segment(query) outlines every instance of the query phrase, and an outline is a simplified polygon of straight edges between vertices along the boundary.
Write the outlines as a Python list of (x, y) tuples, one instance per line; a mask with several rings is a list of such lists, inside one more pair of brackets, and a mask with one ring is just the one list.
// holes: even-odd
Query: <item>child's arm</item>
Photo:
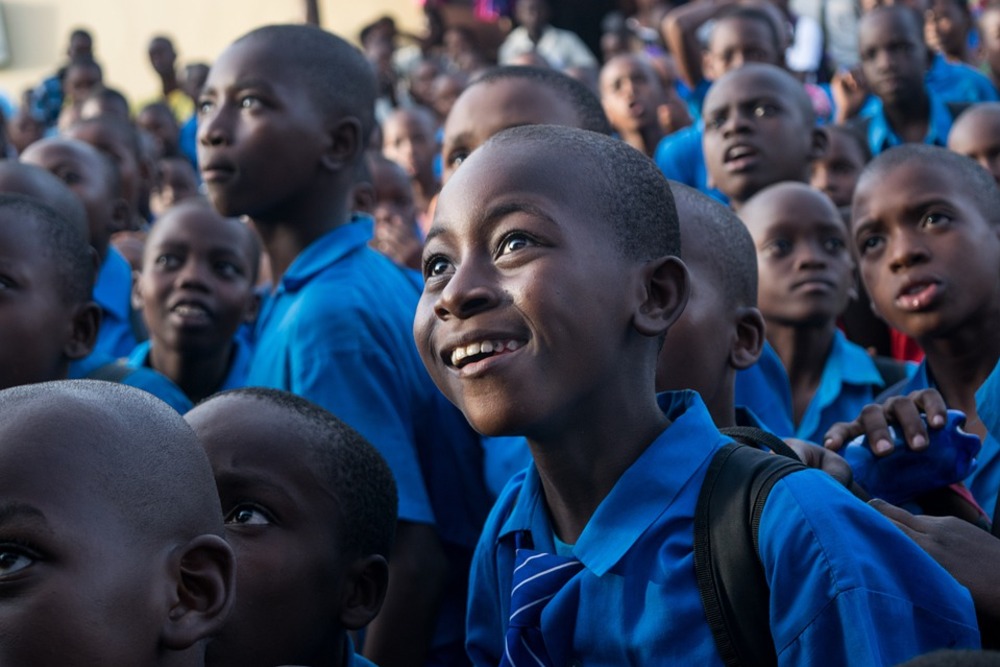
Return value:
[(701, 0), (702, 1), (688, 3), (670, 11), (664, 18), (661, 25), (664, 40), (675, 58), (680, 75), (692, 90), (705, 78), (702, 69), (702, 46), (699, 41), (697, 33), (700, 27), (715, 16), (725, 7), (734, 3), (730, 0)]
[(395, 541), (389, 564), (389, 585), (384, 603), (378, 616), (368, 625), (364, 645), (364, 656), (382, 667), (420, 666), (424, 664), (436, 623), (439, 607), (445, 587), (448, 571), (448, 562), (434, 528), (428, 525), (402, 521), (397, 524)]
[(976, 607), (984, 649), (1000, 649), (1000, 569), (996, 568), (1000, 560), (1000, 540), (978, 527), (964, 520), (953, 517), (916, 516), (903, 509), (877, 499), (869, 502), (923, 549), (963, 585), (969, 589)]

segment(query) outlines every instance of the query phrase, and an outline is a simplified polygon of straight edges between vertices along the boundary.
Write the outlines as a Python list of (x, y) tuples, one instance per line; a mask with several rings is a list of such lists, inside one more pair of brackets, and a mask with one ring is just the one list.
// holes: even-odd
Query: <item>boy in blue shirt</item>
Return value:
[(139, 345), (129, 356), (128, 365), (155, 369), (174, 382), (194, 404), (217, 392), (244, 386), (249, 369), (251, 351), (246, 341), (236, 335), (241, 325), (253, 321), (258, 301), (254, 290), (261, 252), (254, 231), (240, 221), (220, 216), (205, 202), (193, 201), (176, 205), (160, 218), (151, 230), (145, 244), (142, 272), (138, 274), (134, 289), (135, 307), (141, 311), (151, 339)]
[(249, 33), (227, 48), (214, 63), (199, 102), (199, 161), (210, 200), (223, 216), (247, 215), (261, 235), (275, 282), (260, 311), (248, 384), (288, 390), (321, 405), (359, 431), (385, 456), (396, 478), (400, 497), (399, 525), (390, 565), (391, 584), (383, 611), (367, 630), (363, 653), (384, 667), (399, 664), (450, 663), (462, 649), (462, 622), (468, 565), (489, 504), (478, 437), (435, 389), (417, 355), (410, 330), (419, 290), (401, 268), (367, 246), (372, 236), (371, 219), (349, 215), (356, 172), (372, 130), (376, 86), (371, 68), (360, 52), (341, 39), (314, 27), (270, 26)]
[(768, 187), (747, 201), (739, 213), (754, 239), (759, 270), (759, 306), (767, 324), (767, 339), (782, 362), (784, 372), (771, 376), (770, 392), (760, 394), (750, 408), (767, 407), (776, 401), (785, 408), (786, 425), (769, 424), (777, 434), (819, 443), (832, 423), (853, 419), (885, 385), (871, 356), (862, 348), (848, 341), (836, 324), (854, 290), (854, 263), (847, 245), (847, 232), (839, 212), (825, 195), (805, 184), (786, 182)]
[[(477, 150), (444, 187), (424, 253), (425, 287), (413, 329), (424, 362), (439, 386), (480, 432), (491, 435), (526, 435), (535, 464), (511, 481), (491, 513), (477, 550), (470, 585), (467, 650), (475, 665), (519, 664), (517, 653), (531, 652), (544, 664), (721, 664), (703, 614), (693, 567), (693, 514), (698, 491), (713, 452), (725, 442), (700, 399), (693, 393), (654, 394), (658, 347), (688, 301), (688, 273), (679, 259), (678, 221), (668, 185), (651, 161), (619, 141), (567, 127), (533, 126), (508, 129)], [(979, 646), (969, 594), (882, 518), (817, 470), (786, 476), (771, 491), (760, 528), (760, 553), (771, 594), (771, 627), (780, 664), (892, 664), (938, 646)], [(540, 572), (529, 587), (518, 585), (539, 565), (548, 565), (561, 581)]]
[(396, 520), (397, 498), (392, 474), (381, 455), (355, 431), (323, 409), (296, 395), (273, 389), (251, 388), (229, 391), (210, 398), (185, 416), (207, 452), (217, 483), (228, 541), (236, 553), (238, 597), (232, 613), (221, 633), (208, 646), (206, 664), (210, 667), (270, 667), (287, 664), (333, 667), (372, 667), (372, 663), (354, 653), (349, 631), (360, 631), (379, 612), (388, 584), (388, 561)]

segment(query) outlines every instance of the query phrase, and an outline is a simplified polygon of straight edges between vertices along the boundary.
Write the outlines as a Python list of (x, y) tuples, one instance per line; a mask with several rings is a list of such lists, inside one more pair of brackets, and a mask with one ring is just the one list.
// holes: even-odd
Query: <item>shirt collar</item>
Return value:
[[(655, 521), (667, 511), (680, 491), (694, 474), (726, 439), (717, 430), (701, 398), (693, 391), (659, 393), (657, 398), (660, 406), (672, 422), (625, 472), (596, 510), (573, 549), (573, 555), (598, 576), (602, 576), (620, 560)], [(555, 553), (551, 526), (537, 469), (531, 464), (511, 513), (498, 535), (499, 541), (518, 531), (530, 530), (535, 549)]]
[(349, 254), (366, 245), (373, 235), (373, 221), (368, 215), (354, 214), (350, 221), (333, 229), (313, 242), (298, 254), (281, 279), (279, 289), (291, 292), (297, 291), (313, 277)]
[[(882, 101), (873, 95), (872, 110), (868, 126), (868, 133), (869, 145), (873, 153), (877, 154), (904, 142), (890, 126), (884, 112)], [(952, 116), (945, 103), (939, 98), (931, 93), (925, 86), (925, 90), (929, 101), (930, 115), (927, 134), (922, 143), (932, 145), (945, 146), (952, 122)]]
[(131, 283), (131, 267), (128, 262), (113, 246), (109, 246), (107, 254), (98, 274), (92, 295), (95, 302), (100, 306), (102, 310), (113, 315), (119, 320), (128, 321), (130, 314), (130, 303), (128, 297), (123, 298), (123, 294), (129, 294)]

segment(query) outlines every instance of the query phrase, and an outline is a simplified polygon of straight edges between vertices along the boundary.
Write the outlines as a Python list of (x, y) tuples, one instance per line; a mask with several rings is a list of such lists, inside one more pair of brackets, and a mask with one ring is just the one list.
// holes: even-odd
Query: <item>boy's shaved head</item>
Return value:
[(862, 172), (858, 180), (858, 190), (868, 180), (882, 175), (905, 164), (921, 164), (952, 172), (956, 177), (955, 181), (966, 184), (966, 188), (984, 218), (994, 224), (1000, 224), (1000, 190), (992, 175), (972, 159), (941, 147), (921, 144), (903, 144), (882, 153), (871, 161)]
[(208, 460), (193, 431), (173, 409), (147, 392), (118, 383), (76, 380), (27, 385), (0, 391), (0, 411), (4, 416), (0, 445), (3, 449), (51, 447), (52, 460), (74, 468), (92, 493), (112, 503), (142, 543), (160, 540), (188, 540), (202, 534), (222, 535), (221, 509)]
[(66, 304), (79, 304), (90, 300), (96, 274), (95, 260), (88, 242), (86, 228), (77, 222), (72, 222), (53, 208), (38, 199), (17, 194), (0, 194), (0, 212), (10, 212), (19, 217), (30, 218), (35, 222), (34, 227), (44, 242), (44, 247), (49, 254), (52, 266), (57, 278), (60, 295)]
[(89, 233), (86, 210), (78, 197), (55, 175), (40, 167), (11, 160), (1, 160), (0, 165), (0, 193), (20, 194), (40, 200), (50, 206), (70, 223), (81, 231), (86, 239)]
[(354, 116), (362, 123), (362, 144), (366, 144), (375, 123), (374, 106), (377, 89), (373, 70), (361, 52), (342, 38), (315, 27), (303, 25), (271, 25), (256, 29), (240, 38), (234, 44), (245, 41), (262, 41), (274, 45), (272, 58), (284, 61), (295, 75), (302, 78), (302, 86), (309, 91), (319, 110), (325, 115)]
[(355, 430), (321, 407), (290, 392), (267, 388), (251, 387), (221, 392), (201, 403), (197, 409), (224, 401), (254, 401), (268, 404), (287, 414), (301, 430), (298, 438), (291, 432), (287, 445), (299, 443), (308, 448), (319, 477), (338, 502), (342, 519), (342, 541), (350, 553), (388, 555), (392, 549), (398, 506), (396, 485), (391, 471), (379, 452)]
[(732, 210), (695, 189), (676, 182), (669, 182), (681, 222), (681, 235), (687, 265), (694, 266), (700, 259), (711, 268), (711, 272), (732, 307), (757, 306), (758, 275), (754, 242), (748, 230)]
[(578, 116), (580, 128), (607, 135), (612, 134), (612, 130), (599, 98), (581, 82), (555, 70), (535, 67), (499, 66), (488, 70), (476, 78), (467, 89), (477, 85), (488, 84), (507, 79), (519, 79), (535, 82), (552, 91), (559, 97), (568, 101)]
[(618, 249), (629, 259), (646, 260), (666, 256), (680, 256), (680, 232), (675, 204), (667, 181), (651, 159), (622, 141), (594, 132), (557, 126), (536, 125), (510, 128), (494, 136), (484, 145), (533, 144), (551, 154), (562, 156), (580, 170), (585, 170), (593, 181), (585, 188), (591, 193), (600, 215), (613, 229)]

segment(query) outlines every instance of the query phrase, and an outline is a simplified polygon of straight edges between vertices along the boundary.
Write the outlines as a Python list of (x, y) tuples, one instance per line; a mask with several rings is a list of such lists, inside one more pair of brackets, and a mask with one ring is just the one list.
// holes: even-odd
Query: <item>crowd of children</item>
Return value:
[[(64, 68), (27, 94), (6, 123), (0, 174), (0, 665), (366, 666), (775, 664), (798, 665), (1000, 664), (1000, 337), (1000, 6), (970, 7), (962, 0), (867, 3), (855, 22), (856, 54), (834, 63), (821, 24), (779, 0), (636, 1), (606, 19), (599, 49), (553, 23), (549, 0), (487, 4), (517, 22), (501, 41), (445, 20), (437, 3), (427, 2), (425, 34), (405, 36), (388, 17), (372, 22), (353, 44), (315, 25), (268, 25), (244, 34), (209, 63), (180, 66), (172, 39), (158, 34), (147, 45), (157, 92), (135, 107), (105, 79), (90, 32), (73, 31)], [(744, 536), (753, 579), (735, 588), (703, 568), (710, 550), (739, 554), (739, 544), (711, 542), (708, 510), (733, 451), (750, 463), (741, 477), (754, 511), (725, 517)], [(862, 475), (857, 452), (890, 483), (907, 478), (905, 502)], [(977, 444), (972, 454), (942, 436), (951, 409)], [(763, 478), (784, 457), (804, 463)], [(727, 604), (722, 622), (712, 602), (718, 594)]]

